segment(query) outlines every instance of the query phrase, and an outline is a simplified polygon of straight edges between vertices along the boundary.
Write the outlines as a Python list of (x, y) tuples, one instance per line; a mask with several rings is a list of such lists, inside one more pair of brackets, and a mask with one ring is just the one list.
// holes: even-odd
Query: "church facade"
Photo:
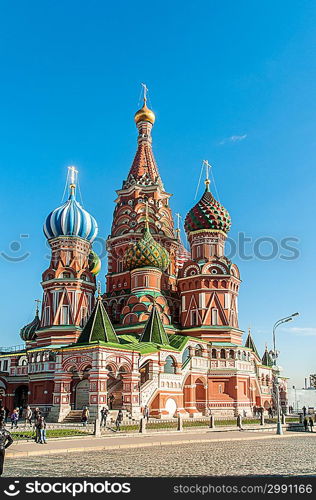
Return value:
[[(49, 214), (44, 224), (44, 233), (51, 249), (50, 265), (42, 274), (43, 295), (41, 309), (37, 309), (34, 320), (20, 330), (25, 346), (17, 351), (2, 352), (0, 356), (0, 400), (10, 409), (28, 404), (40, 407), (51, 421), (62, 421), (74, 411), (88, 405), (92, 417), (96, 417), (104, 405), (110, 401), (114, 409), (121, 408), (136, 418), (146, 405), (152, 417), (167, 418), (180, 414), (192, 418), (213, 412), (221, 415), (252, 414), (254, 406), (268, 408), (274, 405), (272, 362), (268, 350), (260, 357), (250, 331), (244, 343), (238, 321), (238, 294), (241, 281), (238, 267), (225, 256), (225, 242), (231, 223), (229, 212), (213, 196), (207, 175), (204, 194), (186, 216), (185, 229), (190, 247), (189, 251), (182, 245), (179, 229), (175, 229), (169, 201), (171, 195), (165, 190), (152, 150), (152, 129), (156, 116), (147, 106), (145, 96), (143, 107), (134, 115), (138, 133), (136, 154), (126, 179), (117, 193), (111, 231), (107, 239), (108, 267), (105, 294), (97, 290), (96, 277), (100, 270), (100, 260), (91, 247), (99, 229), (96, 221), (76, 199), (76, 170), (71, 168), (68, 200)], [(286, 381), (282, 379), (280, 392), (282, 404), (286, 406)]]

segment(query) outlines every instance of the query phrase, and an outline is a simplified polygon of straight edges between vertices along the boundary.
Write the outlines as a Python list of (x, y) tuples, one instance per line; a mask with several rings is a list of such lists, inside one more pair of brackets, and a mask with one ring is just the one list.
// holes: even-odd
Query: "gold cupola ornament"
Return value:
[(148, 90), (146, 85), (142, 83), (144, 95), (143, 93), (143, 101), (144, 103), (142, 107), (135, 113), (134, 118), (136, 125), (140, 122), (142, 121), (146, 121), (152, 124), (154, 124), (155, 120), (155, 115), (153, 111), (147, 107), (147, 92)]

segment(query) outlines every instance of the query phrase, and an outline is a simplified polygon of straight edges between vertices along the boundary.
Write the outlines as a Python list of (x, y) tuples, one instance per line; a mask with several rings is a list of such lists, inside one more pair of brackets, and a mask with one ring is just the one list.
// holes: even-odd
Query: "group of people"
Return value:
[[(104, 405), (106, 406), (103, 406), (100, 413), (101, 413), (100, 427), (104, 426), (104, 428), (107, 424), (107, 422), (109, 414), (109, 409), (108, 405)], [(118, 412), (115, 422), (116, 427), (116, 431), (120, 431), (121, 429), (121, 425), (123, 421), (124, 417), (122, 409), (121, 408)]]
[(314, 424), (313, 418), (311, 416), (309, 417), (305, 416), (303, 421), (304, 427), (306, 432), (308, 432), (310, 428), (310, 432), (313, 432), (313, 428)]
[(255, 417), (259, 417), (263, 415), (264, 409), (265, 408), (261, 407), (254, 406), (253, 409), (253, 416)]
[(45, 417), (41, 413), (40, 409), (37, 406), (33, 411), (29, 405), (25, 409), (17, 407), (12, 410), (11, 415), (7, 410), (7, 409), (3, 407), (0, 401), (0, 420), (3, 426), (3, 428), (8, 421), (9, 415), (10, 414), (11, 429), (17, 429), (20, 420), (25, 421), (25, 426), (29, 425), (33, 429), (35, 430), (35, 442), (41, 444), (47, 444), (46, 433), (46, 424)]

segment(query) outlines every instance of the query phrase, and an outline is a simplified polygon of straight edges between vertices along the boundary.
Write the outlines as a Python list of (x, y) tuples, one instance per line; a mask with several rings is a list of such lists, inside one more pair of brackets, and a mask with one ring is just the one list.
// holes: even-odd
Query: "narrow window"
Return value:
[(212, 325), (217, 325), (218, 323), (218, 310), (214, 308), (212, 310)]
[(197, 315), (196, 311), (191, 311), (191, 325), (193, 326), (197, 326)]
[(182, 311), (185, 311), (186, 310), (185, 305), (186, 307), (185, 301), (186, 303), (185, 298), (185, 296), (182, 296)]
[(205, 307), (205, 293), (200, 293), (199, 296), (199, 307), (200, 309), (204, 309)]
[(44, 312), (44, 323), (45, 325), (49, 325), (50, 323), (50, 307), (48, 306), (46, 306)]
[(62, 305), (61, 318), (61, 324), (68, 325), (69, 323), (69, 306), (67, 305), (63, 306)]
[(224, 298), (224, 307), (225, 309), (229, 309), (231, 305), (231, 297), (229, 293), (225, 293)]

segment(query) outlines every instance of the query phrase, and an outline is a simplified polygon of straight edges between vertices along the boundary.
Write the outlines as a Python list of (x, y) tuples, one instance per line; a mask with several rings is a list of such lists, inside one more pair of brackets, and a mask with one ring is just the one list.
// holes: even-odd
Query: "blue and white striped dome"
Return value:
[(96, 220), (85, 210), (76, 199), (74, 186), (71, 186), (71, 193), (66, 203), (52, 211), (47, 218), (43, 228), (45, 236), (49, 239), (61, 236), (75, 236), (80, 237), (92, 242), (98, 234), (98, 228)]

